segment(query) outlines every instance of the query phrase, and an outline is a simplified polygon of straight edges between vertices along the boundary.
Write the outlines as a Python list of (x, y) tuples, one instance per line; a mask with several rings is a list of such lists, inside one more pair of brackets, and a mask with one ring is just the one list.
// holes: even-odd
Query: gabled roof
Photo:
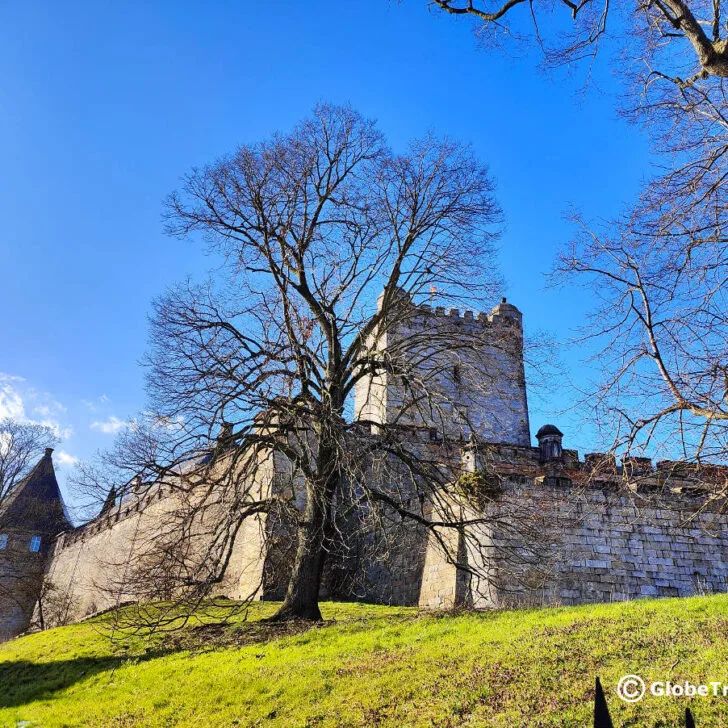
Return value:
[(44, 455), (30, 472), (0, 503), (0, 532), (6, 529), (26, 530), (46, 535), (54, 535), (71, 527), (67, 517), (52, 461), (52, 448), (47, 448)]

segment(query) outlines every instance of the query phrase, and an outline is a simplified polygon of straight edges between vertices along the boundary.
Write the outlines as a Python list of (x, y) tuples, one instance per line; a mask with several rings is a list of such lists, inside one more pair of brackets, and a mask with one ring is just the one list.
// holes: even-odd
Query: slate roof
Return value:
[(109, 491), (106, 498), (102, 508), (97, 517), (103, 516), (112, 511), (116, 504), (118, 494), (116, 489), (113, 485)]
[(65, 509), (52, 462), (52, 448), (47, 448), (44, 455), (30, 472), (0, 503), (0, 532), (7, 529), (32, 531), (34, 533), (52, 536), (71, 528)]

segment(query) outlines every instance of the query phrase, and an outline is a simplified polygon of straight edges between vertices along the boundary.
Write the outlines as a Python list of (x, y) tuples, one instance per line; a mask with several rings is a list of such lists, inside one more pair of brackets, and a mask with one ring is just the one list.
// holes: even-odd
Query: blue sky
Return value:
[[(596, 66), (594, 84), (584, 96), (577, 93), (584, 74), (542, 74), (536, 55), (511, 58), (478, 48), (470, 23), (429, 11), (425, 0), (348, 2), (344, 0), (266, 3), (212, 2), (9, 2), (0, 4), (0, 217), (3, 223), (0, 238), (0, 411), (54, 424), (64, 436), (56, 461), (66, 473), (70, 463), (106, 446), (125, 419), (144, 407), (143, 372), (138, 363), (145, 351), (150, 301), (186, 275), (202, 278), (211, 263), (195, 245), (164, 237), (161, 220), (162, 201), (189, 167), (206, 163), (243, 142), (254, 142), (303, 118), (317, 101), (346, 102), (378, 121), (395, 148), (430, 129), (470, 142), (491, 167), (508, 223), (499, 262), (508, 284), (507, 297), (523, 310), (527, 331), (548, 330), (560, 339), (568, 338), (590, 308), (587, 293), (577, 288), (546, 290), (544, 277), (570, 233), (562, 213), (573, 204), (592, 217), (613, 215), (634, 195), (649, 167), (645, 138), (616, 117), (613, 100), (619, 89), (605, 66)], [(589, 449), (595, 446), (593, 431), (579, 426), (579, 417), (560, 412), (571, 397), (564, 383), (556, 382), (548, 401), (532, 401), (532, 431), (553, 420), (566, 432), (565, 446)], [(584, 381), (577, 351), (563, 354), (576, 382)]]

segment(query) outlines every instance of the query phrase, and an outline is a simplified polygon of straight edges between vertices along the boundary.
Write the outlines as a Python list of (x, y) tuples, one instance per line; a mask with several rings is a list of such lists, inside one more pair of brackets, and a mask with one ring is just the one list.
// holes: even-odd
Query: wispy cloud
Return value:
[(16, 375), (12, 375), (4, 372), (0, 372), (0, 381), (11, 382), (9, 381), (20, 382), (25, 381), (24, 378)]
[(88, 399), (82, 399), (81, 402), (86, 408), (89, 412), (94, 413), (98, 412), (111, 402), (111, 398), (106, 394), (102, 394), (97, 398), (92, 400)]
[(71, 467), (76, 465), (80, 459), (62, 450), (55, 453), (55, 458), (57, 462), (61, 465), (67, 466)]
[(90, 424), (90, 428), (93, 430), (99, 431), (105, 434), (115, 434), (127, 426), (126, 422), (114, 416), (112, 416), (102, 421), (95, 421)]
[(69, 438), (73, 435), (73, 428), (70, 426), (65, 426), (56, 421), (49, 419), (43, 420), (27, 420), (30, 422), (42, 425), (51, 429), (56, 437), (62, 440), (65, 440)]
[[(72, 434), (72, 428), (62, 423), (62, 419), (68, 409), (48, 393), (39, 391), (25, 384), (26, 380), (22, 377), (0, 372), (0, 419), (8, 417), (17, 421), (43, 425), (50, 428), (56, 436), (62, 439), (68, 439)], [(27, 413), (29, 408), (32, 416)]]
[(43, 417), (53, 417), (67, 413), (67, 408), (55, 400), (51, 399), (46, 403), (37, 405), (33, 409), (33, 414)]
[(0, 419), (9, 418), (20, 420), (25, 419), (25, 409), (23, 399), (19, 393), (8, 380), (0, 379)]

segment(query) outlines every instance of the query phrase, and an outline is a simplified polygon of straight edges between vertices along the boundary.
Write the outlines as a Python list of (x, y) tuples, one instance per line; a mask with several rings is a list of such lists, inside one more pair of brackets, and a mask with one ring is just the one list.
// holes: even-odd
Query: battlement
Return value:
[(728, 482), (728, 465), (720, 464), (696, 463), (677, 460), (659, 460), (653, 465), (652, 459), (648, 457), (642, 457), (628, 456), (621, 459), (618, 466), (616, 457), (612, 454), (598, 453), (585, 454), (583, 466), (584, 470), (588, 472), (613, 473), (632, 478), (647, 478), (651, 477), (663, 479), (667, 478), (689, 480), (700, 480), (707, 483), (717, 484)]
[(129, 492), (122, 496), (119, 502), (112, 508), (104, 510), (95, 517), (83, 524), (63, 532), (57, 536), (55, 543), (56, 552), (60, 551), (81, 542), (88, 537), (112, 528), (117, 524), (139, 515), (152, 505), (174, 494), (174, 488), (170, 485), (146, 483), (136, 492)]
[[(587, 453), (581, 461), (578, 451), (561, 448), (561, 432), (551, 424), (539, 429), (539, 446), (535, 447), (498, 443), (483, 443), (468, 442), (461, 445), (463, 471), (469, 472), (486, 467), (506, 478), (513, 476), (522, 481), (530, 480), (537, 486), (597, 488), (630, 491), (646, 495), (653, 491), (675, 496), (703, 496), (720, 492), (728, 485), (728, 465), (691, 463), (683, 461), (659, 460), (654, 467), (651, 458), (629, 456), (618, 461), (612, 453)], [(544, 448), (544, 440), (548, 440), (548, 447)]]
[(475, 325), (480, 324), (484, 327), (494, 327), (504, 325), (511, 328), (515, 326), (522, 328), (522, 315), (519, 309), (511, 304), (507, 303), (504, 297), (500, 304), (496, 305), (490, 312), (475, 312), (471, 310), (462, 311), (455, 307), (434, 306), (427, 304), (415, 304), (417, 311), (430, 321), (434, 316), (446, 323)]
[[(398, 289), (396, 295), (398, 300), (430, 320), (435, 317), (444, 322), (471, 324), (481, 324), (485, 326), (495, 326), (503, 324), (510, 326), (517, 324), (520, 329), (522, 323), (522, 314), (518, 308), (507, 301), (505, 297), (489, 312), (475, 312), (471, 310), (462, 311), (458, 308), (441, 306), (424, 303), (415, 304), (411, 296), (404, 290)], [(380, 312), (383, 304), (384, 292), (377, 298), (377, 308)]]

